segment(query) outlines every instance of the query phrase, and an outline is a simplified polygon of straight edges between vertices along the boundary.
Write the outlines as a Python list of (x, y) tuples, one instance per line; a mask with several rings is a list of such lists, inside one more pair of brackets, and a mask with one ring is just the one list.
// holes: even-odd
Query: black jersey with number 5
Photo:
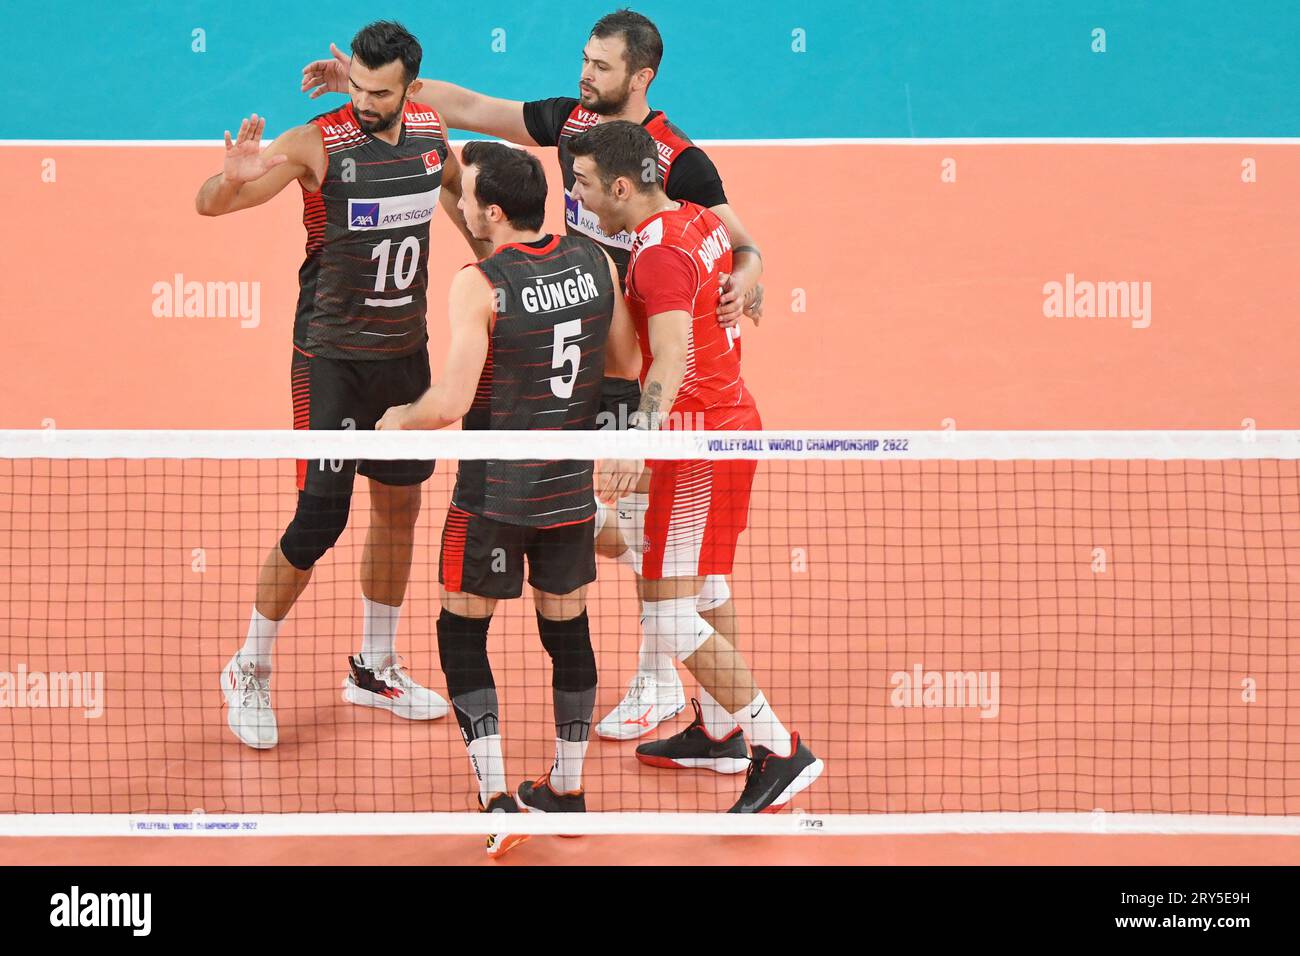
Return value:
[[(509, 243), (476, 265), (492, 287), (494, 312), (488, 355), (472, 407), (463, 420), (463, 429), (590, 430), (596, 427), (606, 346), (616, 295), (607, 258), (595, 241), (580, 237), (554, 235), (529, 244)], [(594, 515), (591, 461), (464, 460), (460, 465), (452, 503), (465, 511), (505, 523), (543, 528), (590, 520)]]

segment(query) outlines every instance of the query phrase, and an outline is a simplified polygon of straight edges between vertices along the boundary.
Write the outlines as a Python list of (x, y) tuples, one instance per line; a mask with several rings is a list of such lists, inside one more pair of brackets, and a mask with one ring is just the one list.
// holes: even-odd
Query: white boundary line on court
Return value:
[[(797, 812), (782, 814), (740, 815), (717, 813), (650, 813), (618, 812), (569, 815), (523, 813), (510, 818), (509, 827), (513, 833), (588, 835), (787, 835), (874, 836), (944, 834), (1043, 834), (1300, 836), (1300, 817), (1196, 814), (1088, 813), (945, 813), (812, 814)], [(83, 814), (0, 814), (0, 837), (237, 836), (478, 835), (501, 830), (502, 822), (498, 816), (475, 813), (334, 813), (327, 812), (249, 815)]]
[(50, 429), (0, 430), (0, 459), (412, 459), (590, 459), (597, 458), (791, 460), (1227, 460), (1300, 458), (1300, 431), (1242, 429), (1138, 431), (891, 431), (658, 431), (503, 431), (94, 430)]
[[(813, 147), (836, 146), (941, 146), (1070, 145), (1300, 145), (1300, 137), (950, 137), (916, 138), (912, 137), (810, 137), (804, 138), (700, 139), (692, 141), (700, 147)], [(183, 140), (176, 139), (0, 139), (0, 147), (193, 147), (214, 148), (223, 146), (224, 139)], [(449, 141), (456, 147), (470, 140), (458, 138)], [(276, 134), (264, 133), (263, 140), (269, 143)]]

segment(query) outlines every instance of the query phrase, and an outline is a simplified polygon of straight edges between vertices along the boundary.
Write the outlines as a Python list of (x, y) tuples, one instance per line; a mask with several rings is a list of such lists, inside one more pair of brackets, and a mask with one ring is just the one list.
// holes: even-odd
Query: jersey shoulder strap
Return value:
[(341, 150), (365, 144), (367, 138), (356, 121), (351, 102), (341, 108), (318, 115), (310, 120), (308, 124), (317, 126), (321, 132), (327, 157)]
[(433, 137), (445, 141), (447, 140), (446, 128), (440, 115), (433, 107), (408, 100), (403, 112), (403, 121), (408, 134)]
[(658, 152), (658, 164), (661, 181), (666, 184), (673, 164), (686, 150), (694, 148), (694, 144), (682, 131), (669, 121), (664, 113), (659, 112), (644, 126), (655, 140)]
[(582, 107), (580, 103), (575, 106), (566, 119), (560, 131), (559, 139), (561, 140), (578, 135), (594, 127), (599, 119), (599, 115)]

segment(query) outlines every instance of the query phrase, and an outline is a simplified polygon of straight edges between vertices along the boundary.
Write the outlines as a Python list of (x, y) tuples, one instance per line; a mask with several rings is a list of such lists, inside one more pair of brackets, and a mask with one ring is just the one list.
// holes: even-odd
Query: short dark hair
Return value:
[(621, 35), (625, 43), (624, 58), (630, 74), (648, 67), (657, 75), (663, 54), (663, 43), (660, 33), (652, 21), (637, 12), (625, 8), (603, 16), (593, 27), (590, 36), (600, 39)]
[(570, 139), (566, 147), (573, 156), (590, 156), (596, 164), (602, 184), (607, 188), (619, 177), (626, 177), (642, 192), (647, 192), (659, 185), (658, 153), (655, 141), (649, 132), (639, 124), (621, 120), (597, 124), (590, 129)]
[(492, 141), (470, 141), (462, 149), (462, 164), (478, 169), (473, 191), (480, 204), (499, 206), (512, 226), (520, 230), (533, 231), (540, 229), (544, 220), (548, 184), (540, 161), (529, 152)]
[(361, 29), (351, 40), (351, 53), (370, 69), (378, 69), (399, 59), (403, 66), (404, 82), (408, 84), (418, 77), (422, 56), (422, 49), (417, 39), (398, 22), (381, 20), (370, 23)]

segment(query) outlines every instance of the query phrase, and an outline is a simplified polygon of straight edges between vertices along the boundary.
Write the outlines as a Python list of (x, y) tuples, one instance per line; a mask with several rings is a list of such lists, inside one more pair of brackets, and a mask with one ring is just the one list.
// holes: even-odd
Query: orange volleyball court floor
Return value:
[[(735, 581), (744, 649), (787, 723), (821, 745), (828, 772), (796, 805), (818, 813), (1002, 810), (1300, 813), (1300, 740), (1284, 719), (1300, 691), (1288, 689), (1250, 710), (1230, 706), (1230, 676), (1245, 667), (1283, 687), (1300, 671), (1297, 623), (1275, 613), (1300, 597), (1277, 558), (1300, 545), (1295, 464), (1105, 471), (1105, 490), (1118, 502), (1162, 500), (1162, 509), (1112, 526), (1071, 470), (781, 462), (762, 467)], [(1283, 146), (1225, 145), (728, 146), (711, 148), (736, 208), (765, 251), (766, 318), (743, 332), (745, 377), (770, 429), (1067, 428), (1295, 428), (1294, 388), (1300, 159)], [(0, 615), (8, 660), (30, 669), (104, 671), (109, 705), (96, 721), (59, 711), (0, 710), (0, 812), (235, 813), (471, 810), (471, 777), (454, 723), (408, 724), (342, 704), (338, 685), (358, 627), (355, 570), (366, 520), (364, 491), (342, 544), (325, 561), (281, 638), (274, 688), (282, 743), (264, 754), (242, 748), (228, 732), (214, 678), (242, 638), (256, 564), (292, 511), (291, 465), (35, 463), (0, 474)], [(221, 161), (217, 147), (46, 147), (0, 148), (0, 178), (27, 185), (10, 198), (1, 307), (11, 359), (0, 387), (0, 428), (289, 428), (289, 339), (303, 239), (297, 195), (218, 221), (193, 214), (192, 194)], [(754, 863), (1297, 863), (1297, 838), (1086, 834), (829, 837), (534, 837), (503, 864)], [(479, 836), (398, 837), (18, 838), (0, 840), (0, 863), (353, 863), (487, 863)], [(493, 642), (511, 782), (542, 772), (551, 742), (546, 660), (524, 605), (499, 613)], [(740, 787), (739, 778), (655, 772), (631, 759), (632, 745), (593, 740), (587, 766), (592, 806), (612, 810), (724, 810)], [(1001, 718), (903, 713), (888, 706), (887, 674), (909, 665), (919, 646), (935, 668), (992, 666), (1024, 682), (1003, 699)], [(418, 678), (440, 688), (434, 648), (437, 542), (450, 485), (443, 463), (427, 490), (400, 644)], [(604, 563), (591, 601), (604, 712), (621, 694), (635, 666), (636, 612), (623, 570)], [(1062, 317), (1044, 314), (1049, 283), (1149, 283), (1140, 315)], [(468, 255), (447, 223), (435, 221), (429, 261), (431, 352), (436, 377), (445, 344), (445, 287)], [(1073, 565), (1080, 531), (1131, 557), (1104, 585)], [(232, 308), (188, 313), (173, 291), (194, 282), (235, 288)], [(1251, 574), (1217, 576), (1211, 560), (1240, 535), (1264, 557)], [(1197, 508), (1260, 491), (1262, 503), (1186, 537)], [(943, 494), (973, 513), (992, 507), (1005, 533), (943, 525)], [(1168, 544), (1199, 548), (1184, 580), (1159, 577)], [(1264, 607), (1262, 618), (1197, 616), (1201, 599)], [(1168, 695), (1140, 681), (1143, 661), (1174, 680)], [(1037, 624), (1069, 609), (1072, 625), (1049, 630), (1026, 623), (1025, 598)], [(1138, 622), (1132, 646), (1115, 645), (1115, 621)], [(1049, 713), (1057, 728), (1050, 744), (1026, 732)], [(932, 546), (956, 547), (963, 560), (929, 563)], [(963, 588), (974, 566), (992, 592)], [(206, 571), (193, 573), (193, 549), (203, 549)], [(1068, 500), (1051, 497), (1052, 483), (1068, 482)], [(554, 181), (551, 226), (563, 220)]]

